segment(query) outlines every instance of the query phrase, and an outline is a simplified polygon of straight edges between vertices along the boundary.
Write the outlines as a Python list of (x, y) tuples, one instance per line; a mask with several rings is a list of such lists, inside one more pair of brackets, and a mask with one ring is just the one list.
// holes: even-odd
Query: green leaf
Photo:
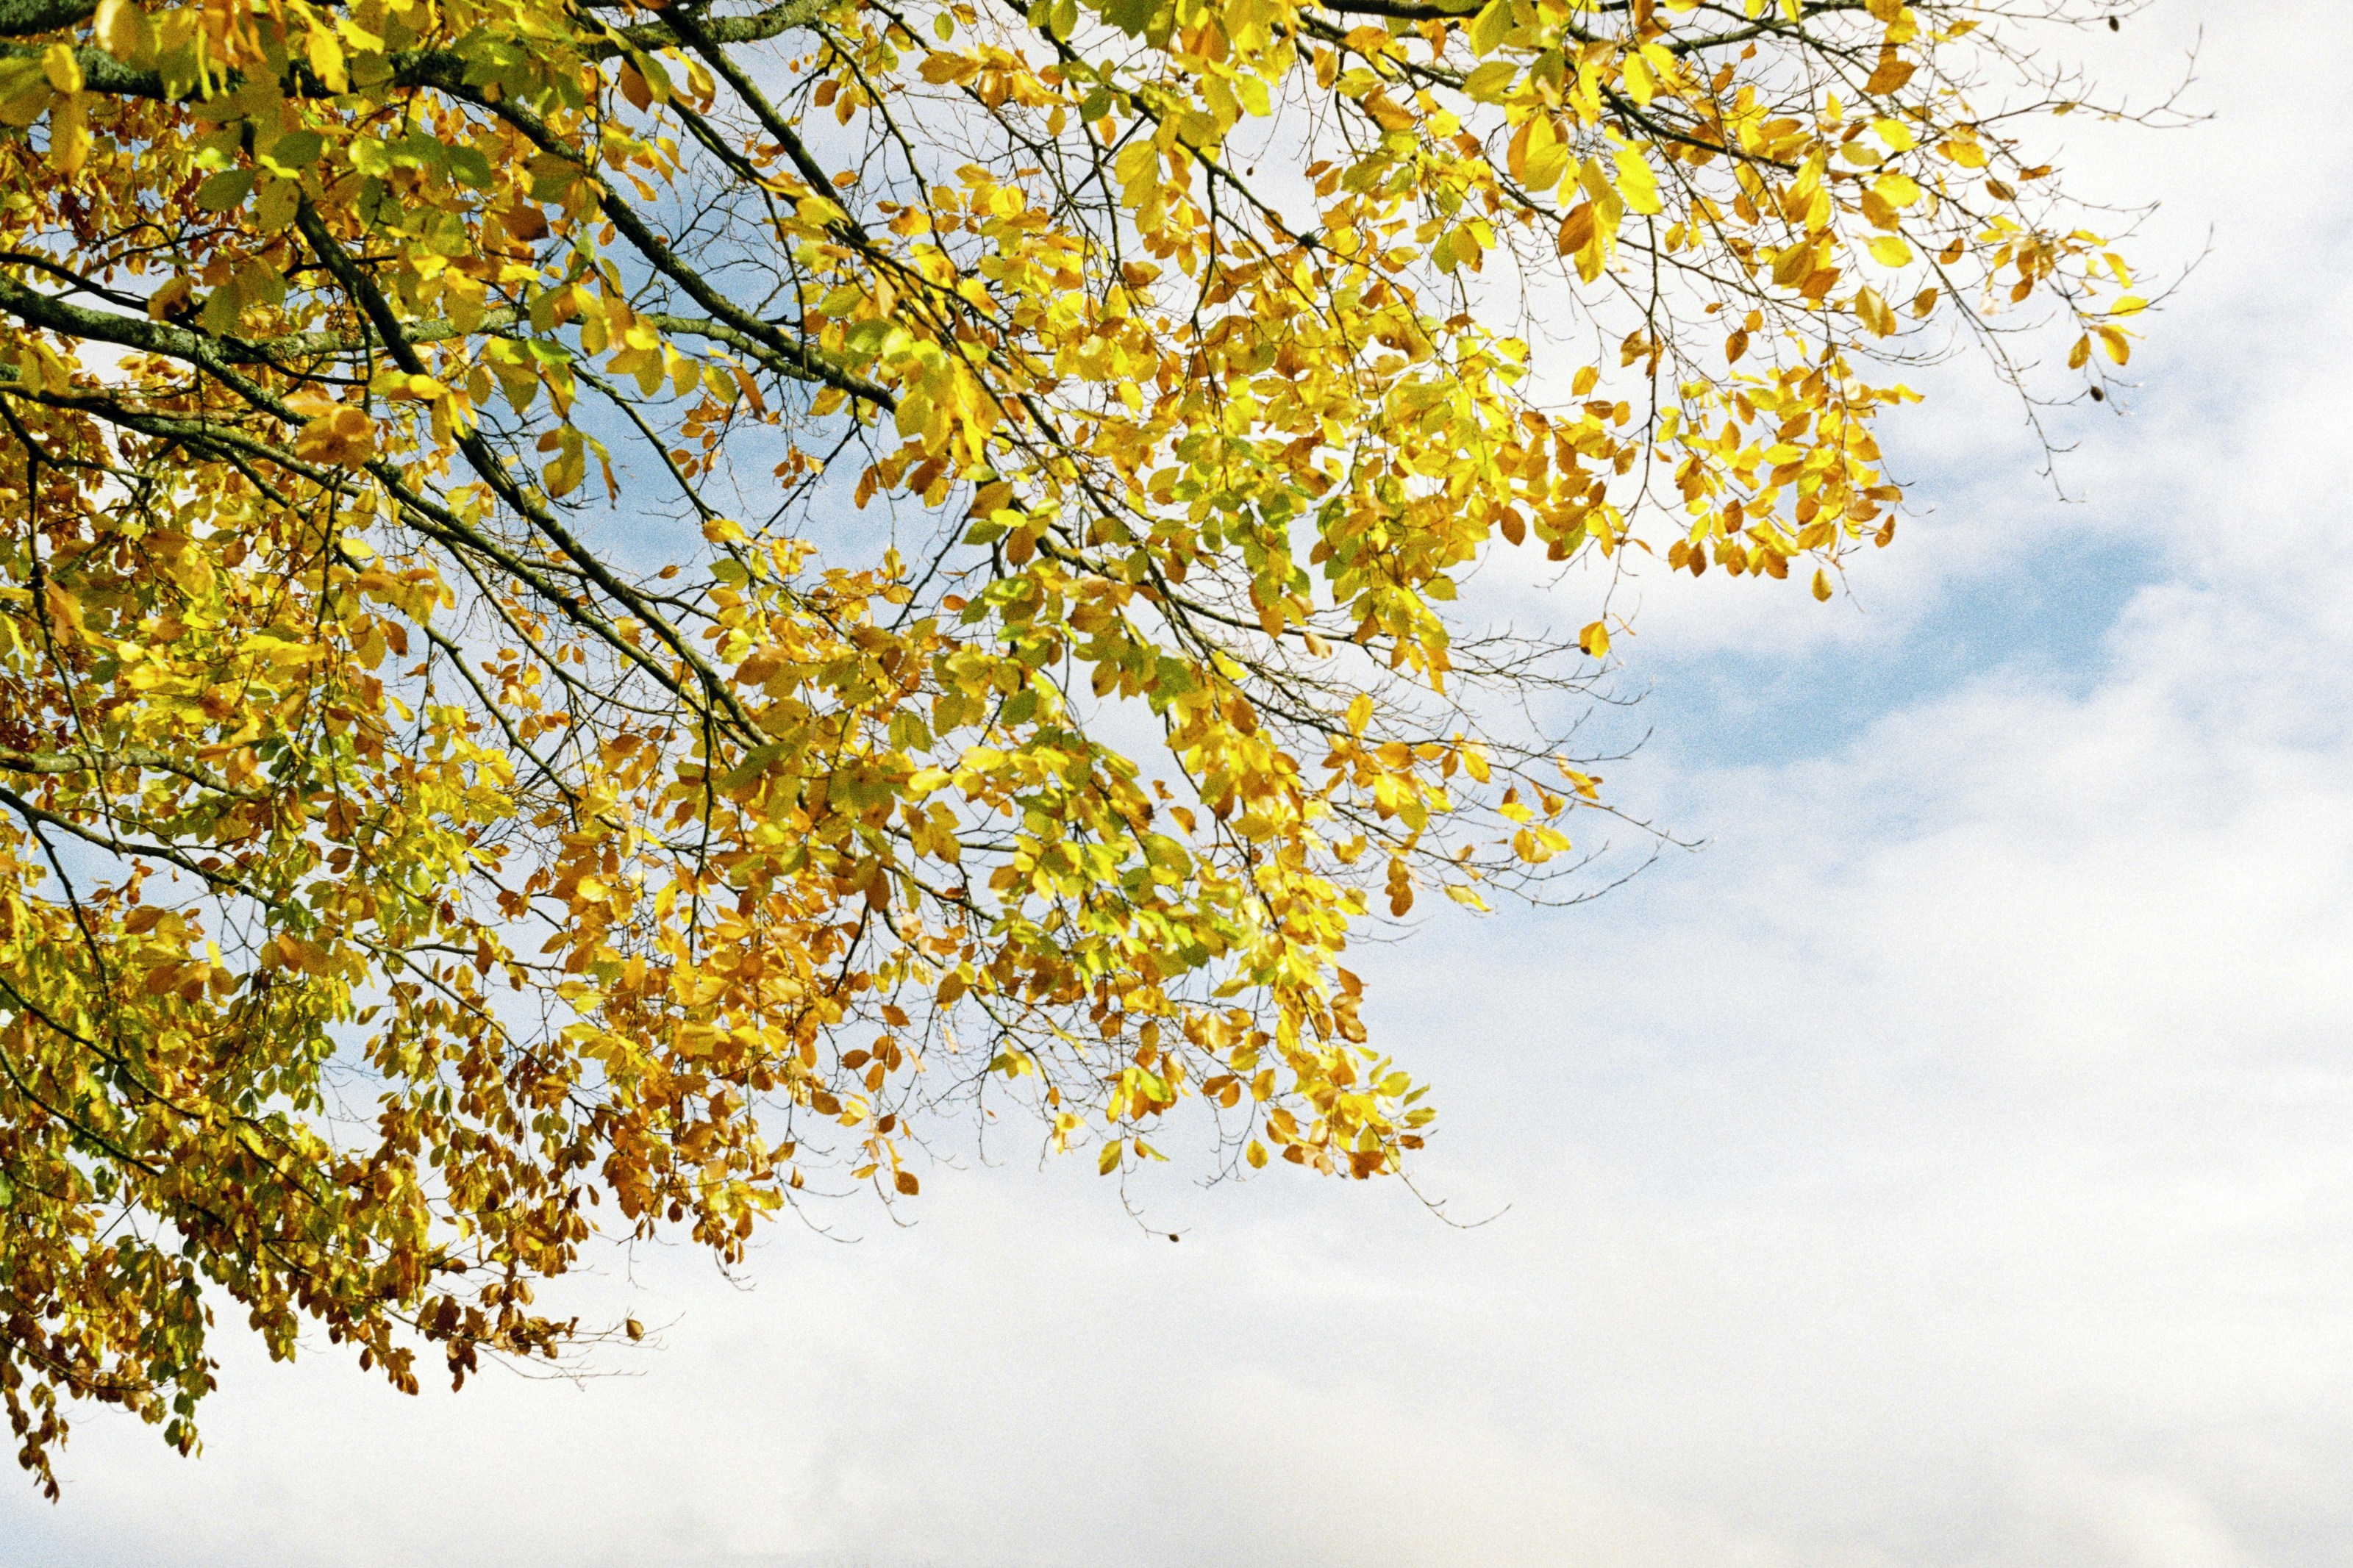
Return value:
[(1463, 91), (1477, 101), (1491, 102), (1500, 100), (1519, 73), (1517, 61), (1506, 58), (1486, 61), (1474, 68), (1464, 78)]
[(1105, 20), (1130, 36), (1141, 36), (1150, 29), (1163, 7), (1159, 0), (1108, 0), (1102, 9)]
[(198, 188), (195, 196), (196, 206), (209, 212), (228, 212), (241, 205), (252, 190), (255, 179), (254, 170), (239, 168), (223, 171), (209, 177)]
[(1470, 32), (1472, 49), (1482, 58), (1501, 46), (1513, 26), (1513, 13), (1509, 0), (1490, 0), (1472, 22)]
[(286, 172), (297, 171), (317, 160), (323, 149), (324, 139), (316, 132), (299, 130), (281, 136), (269, 148), (266, 157)]
[(448, 161), (451, 174), (458, 182), (478, 190), (489, 190), (495, 178), (490, 162), (480, 151), (470, 145), (456, 144), (448, 148)]

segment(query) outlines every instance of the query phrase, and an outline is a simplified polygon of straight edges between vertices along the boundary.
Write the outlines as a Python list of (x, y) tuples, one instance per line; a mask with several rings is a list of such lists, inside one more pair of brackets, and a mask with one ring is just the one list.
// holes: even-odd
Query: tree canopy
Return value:
[[(597, 1235), (685, 1234), (733, 1262), (763, 1215), (861, 1184), (912, 1197), (927, 1134), (988, 1121), (1122, 1171), (1189, 1104), (1223, 1173), (1282, 1163), (1359, 1178), (1398, 1171), (1430, 1130), (1421, 1085), (1366, 1036), (1347, 938), (1426, 897), (1569, 896), (1603, 785), (1562, 738), (1611, 657), (1605, 588), (1633, 564), (1830, 598), (1902, 502), (1873, 434), (1908, 363), (1934, 358), (2026, 320), (2056, 331), (2083, 386), (2128, 354), (2126, 267), (2042, 162), (2031, 121), (2083, 107), (2039, 28), (2115, 22), (2085, 0), (784, 0), (751, 10), (691, 0), (0, 0), (0, 1386), (27, 1467), (47, 1486), (68, 1395), (124, 1405), (190, 1449), (213, 1301), (234, 1301), (279, 1356), (310, 1321), (406, 1389), (434, 1353), (460, 1382), (483, 1353), (550, 1357), (592, 1329), (533, 1299)], [(1508, 627), (1531, 604), (1567, 606), (1560, 634)]]

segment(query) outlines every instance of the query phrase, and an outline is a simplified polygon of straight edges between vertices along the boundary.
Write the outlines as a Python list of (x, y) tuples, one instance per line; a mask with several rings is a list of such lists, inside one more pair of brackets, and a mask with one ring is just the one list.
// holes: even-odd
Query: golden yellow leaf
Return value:
[(1368, 115), (1385, 130), (1394, 132), (1410, 131), (1418, 121), (1410, 110), (1388, 99), (1385, 93), (1376, 90), (1363, 99), (1363, 106)]
[(1874, 335), (1884, 337), (1892, 334), (1897, 329), (1894, 313), (1883, 298), (1875, 290), (1867, 286), (1858, 291), (1855, 300), (1855, 308), (1858, 316)]
[(346, 404), (308, 422), (296, 436), (294, 454), (306, 461), (357, 468), (373, 458), (375, 452), (375, 428), (373, 421), (359, 408)]
[(1556, 244), (1558, 254), (1570, 255), (1583, 250), (1591, 244), (1595, 237), (1594, 209), (1589, 202), (1580, 202), (1564, 217), (1557, 233)]
[(1915, 63), (1904, 58), (1891, 46), (1882, 49), (1877, 61), (1865, 85), (1865, 91), (1881, 96), (1895, 93), (1908, 82), (1917, 68)]

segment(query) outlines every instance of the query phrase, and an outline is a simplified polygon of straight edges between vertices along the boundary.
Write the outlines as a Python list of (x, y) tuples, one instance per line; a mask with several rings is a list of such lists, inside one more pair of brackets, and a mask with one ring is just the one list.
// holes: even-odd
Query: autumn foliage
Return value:
[[(0, 0), (0, 1385), (29, 1468), (47, 1480), (68, 1394), (123, 1405), (192, 1447), (213, 1306), (232, 1302), (280, 1355), (307, 1321), (406, 1388), (420, 1356), (555, 1355), (584, 1326), (533, 1300), (595, 1235), (685, 1234), (732, 1260), (763, 1215), (854, 1181), (913, 1197), (925, 1130), (994, 1117), (1120, 1172), (1189, 1103), (1221, 1169), (1394, 1173), (1430, 1131), (1421, 1087), (1367, 1039), (1343, 948), (1366, 921), (1554, 886), (1608, 795), (1553, 731), (1610, 658), (1600, 591), (1621, 572), (1724, 574), (1829, 599), (1864, 546), (1890, 542), (1901, 498), (1873, 435), (1903, 371), (2029, 310), (2088, 378), (2126, 357), (2126, 272), (2035, 159), (2031, 119), (2079, 105), (2019, 8), (1945, 0), (777, 0), (762, 10), (603, 0)], [(1480, 580), (1560, 605), (1561, 636), (1504, 632)]]

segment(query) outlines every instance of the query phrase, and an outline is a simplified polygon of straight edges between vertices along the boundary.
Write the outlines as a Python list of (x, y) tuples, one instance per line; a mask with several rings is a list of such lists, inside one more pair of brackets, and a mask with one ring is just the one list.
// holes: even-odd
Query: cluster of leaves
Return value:
[(1577, 867), (1567, 825), (1603, 799), (1551, 726), (1606, 666), (1609, 617), (1557, 637), (1482, 631), (1461, 595), (1482, 561), (1667, 566), (1832, 587), (1855, 548), (1895, 528), (1873, 421), (1910, 395), (1885, 375), (2033, 300), (2123, 362), (2126, 268), (2016, 146), (2011, 120), (2077, 107), (2001, 5), (1971, 0), (1038, 0), (1034, 5), (794, 0), (726, 15), (698, 0), (0, 0), (0, 1385), (29, 1468), (47, 1479), (67, 1394), (124, 1405), (191, 1447), (211, 1300), (234, 1300), (279, 1355), (310, 1319), (407, 1388), (428, 1345), (460, 1380), (483, 1353), (554, 1356), (581, 1328), (533, 1304), (596, 1230), (684, 1230), (728, 1261), (821, 1171), (912, 1196), (923, 1128), (997, 1100), (1117, 1173), (1181, 1101), (1211, 1112), (1221, 1170), (1279, 1162), (1360, 1177), (1397, 1171), (1428, 1130), (1421, 1088), (1367, 1041), (1344, 944), (1379, 902), (1402, 919), (1421, 889), (1536, 893)]

